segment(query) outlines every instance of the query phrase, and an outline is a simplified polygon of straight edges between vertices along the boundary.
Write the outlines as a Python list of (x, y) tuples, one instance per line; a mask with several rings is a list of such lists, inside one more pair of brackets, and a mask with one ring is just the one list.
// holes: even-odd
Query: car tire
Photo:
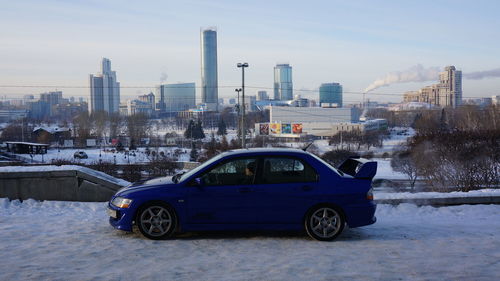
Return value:
[(312, 238), (319, 241), (331, 241), (338, 237), (342, 232), (344, 228), (345, 224), (345, 218), (342, 212), (338, 208), (328, 205), (323, 205), (312, 208), (305, 217), (304, 223), (307, 234)]
[(177, 227), (177, 217), (175, 213), (171, 207), (166, 204), (158, 202), (149, 203), (141, 207), (138, 211), (136, 217), (136, 223), (141, 233), (147, 238), (155, 240), (160, 240), (168, 238), (172, 236), (175, 231)]

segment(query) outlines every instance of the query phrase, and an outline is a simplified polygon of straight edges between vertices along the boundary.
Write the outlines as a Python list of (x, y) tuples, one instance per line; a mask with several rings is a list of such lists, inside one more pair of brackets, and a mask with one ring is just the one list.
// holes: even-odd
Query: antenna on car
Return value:
[(314, 142), (310, 142), (310, 143), (306, 145), (306, 146), (302, 148), (303, 151), (307, 151), (307, 150), (313, 143)]

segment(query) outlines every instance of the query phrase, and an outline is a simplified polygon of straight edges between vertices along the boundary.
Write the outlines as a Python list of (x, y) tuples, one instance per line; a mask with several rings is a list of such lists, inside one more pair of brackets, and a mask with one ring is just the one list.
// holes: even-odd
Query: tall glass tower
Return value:
[(336, 104), (337, 107), (342, 107), (343, 94), (343, 90), (341, 85), (338, 83), (324, 83), (320, 85), (319, 93), (320, 97), (319, 98), (320, 106), (322, 106), (322, 104)]
[(206, 104), (208, 110), (213, 111), (218, 111), (218, 86), (217, 63), (217, 33), (215, 28), (201, 29), (201, 77), (202, 103)]
[(89, 110), (90, 112), (103, 111), (110, 113), (119, 112), (120, 98), (120, 84), (117, 80), (116, 76), (116, 72), (111, 70), (111, 62), (108, 58), (103, 58), (101, 64), (101, 73), (95, 74), (97, 75), (90, 74), (89, 78), (90, 84), (90, 99)]
[(288, 64), (277, 64), (274, 68), (274, 100), (292, 100), (293, 98), (292, 70), (292, 67)]

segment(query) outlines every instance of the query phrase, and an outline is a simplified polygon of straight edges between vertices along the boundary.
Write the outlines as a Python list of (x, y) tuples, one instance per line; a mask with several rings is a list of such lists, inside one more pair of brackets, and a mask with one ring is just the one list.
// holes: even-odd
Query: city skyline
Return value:
[[(332, 2), (319, 2), (314, 8), (294, 3), (286, 4), (279, 20), (273, 15), (280, 5), (275, 3), (267, 4), (268, 9), (262, 11), (255, 5), (221, 1), (213, 3), (194, 1), (183, 3), (133, 3), (125, 7), (114, 2), (106, 3), (35, 1), (5, 4), (0, 12), (2, 26), (17, 27), (3, 29), (0, 34), (6, 43), (0, 46), (0, 58), (3, 64), (0, 70), (0, 85), (47, 86), (84, 86), (89, 83), (84, 78), (95, 69), (95, 60), (101, 57), (109, 57), (120, 74), (123, 100), (151, 92), (164, 74), (168, 75), (168, 83), (196, 81), (197, 101), (201, 96), (199, 34), (200, 27), (213, 25), (218, 28), (219, 97), (230, 98), (234, 96), (234, 87), (241, 84), (240, 72), (235, 67), (236, 62), (245, 61), (250, 64), (246, 76), (249, 91), (266, 90), (270, 93), (273, 86), (273, 66), (284, 60), (294, 67), (294, 94), (317, 99), (319, 85), (329, 81), (336, 81), (344, 85), (344, 98), (346, 103), (361, 101), (361, 92), (374, 81), (391, 72), (404, 70), (416, 65), (442, 68), (447, 65), (453, 65), (464, 72), (463, 97), (487, 97), (499, 93), (500, 78), (478, 80), (466, 79), (466, 73), (496, 69), (500, 66), (499, 38), (491, 36), (500, 26), (496, 14), (500, 5), (493, 1), (486, 1), (479, 4), (467, 2), (453, 5), (453, 1), (408, 3), (387, 2), (380, 4), (363, 1), (355, 3)], [(429, 84), (431, 81), (396, 84), (378, 89), (366, 98), (373, 100), (399, 102), (406, 91), (417, 90)], [(19, 97), (25, 94), (34, 94), (57, 89), (40, 87), (15, 88), (1, 87), (0, 96)], [(74, 88), (58, 88), (67, 96), (88, 96), (88, 89)], [(170, 7), (167, 15), (158, 12), (164, 5)], [(425, 21), (418, 17), (407, 17), (411, 14), (425, 15)], [(240, 14), (254, 15), (239, 21)], [(170, 30), (167, 37), (162, 35), (165, 29)], [(107, 25), (107, 31), (101, 30), (102, 23)], [(109, 16), (100, 20), (105, 10)], [(375, 95), (382, 92), (389, 95)], [(448, 34), (444, 40), (442, 34)], [(145, 88), (128, 88), (134, 86)]]

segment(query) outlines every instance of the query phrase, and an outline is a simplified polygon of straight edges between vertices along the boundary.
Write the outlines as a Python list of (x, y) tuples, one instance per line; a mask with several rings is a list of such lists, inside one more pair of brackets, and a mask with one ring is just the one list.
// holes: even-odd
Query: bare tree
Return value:
[(391, 166), (393, 170), (405, 174), (410, 182), (410, 192), (414, 192), (415, 183), (419, 175), (419, 170), (417, 165), (415, 161), (413, 153), (407, 148), (402, 148), (394, 153), (391, 162)]

